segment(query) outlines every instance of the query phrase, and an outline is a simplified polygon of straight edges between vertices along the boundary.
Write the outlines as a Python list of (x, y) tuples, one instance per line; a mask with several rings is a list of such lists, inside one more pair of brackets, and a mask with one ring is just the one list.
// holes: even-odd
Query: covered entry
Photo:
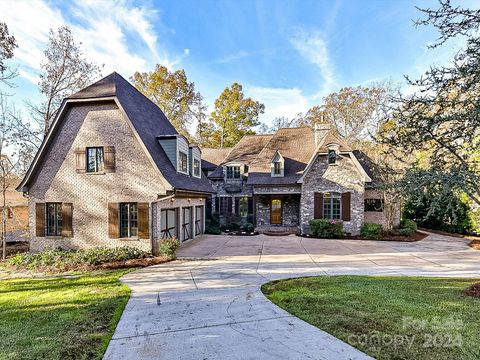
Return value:
[(271, 198), (270, 203), (270, 224), (275, 225), (281, 225), (282, 223), (282, 199), (278, 198)]

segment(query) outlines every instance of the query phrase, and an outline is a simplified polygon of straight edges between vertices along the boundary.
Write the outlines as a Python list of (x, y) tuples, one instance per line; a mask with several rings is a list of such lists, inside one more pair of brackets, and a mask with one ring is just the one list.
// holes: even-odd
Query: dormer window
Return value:
[(281, 174), (281, 170), (282, 166), (280, 162), (278, 161), (277, 161), (273, 163), (274, 167), (273, 170), (273, 174), (277, 176), (280, 176)]
[(284, 165), (285, 161), (283, 157), (280, 153), (281, 152), (277, 151), (271, 161), (271, 176), (274, 177), (283, 177), (284, 175)]
[(188, 173), (188, 157), (186, 153), (179, 151), (178, 156), (178, 171), (185, 173)]
[(240, 179), (240, 166), (227, 166), (227, 171), (226, 173), (227, 179)]
[(333, 149), (329, 149), (328, 152), (328, 164), (331, 165), (336, 164), (337, 155), (335, 150)]
[(193, 162), (193, 175), (197, 177), (200, 177), (200, 161), (198, 159), (194, 159)]

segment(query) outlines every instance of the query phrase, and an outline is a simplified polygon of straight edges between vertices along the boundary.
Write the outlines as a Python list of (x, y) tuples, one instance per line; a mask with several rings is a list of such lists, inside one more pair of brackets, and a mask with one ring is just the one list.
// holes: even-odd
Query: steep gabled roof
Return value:
[[(295, 184), (302, 174), (315, 149), (315, 143), (313, 131), (310, 127), (302, 127), (298, 128), (281, 128), (273, 135), (252, 163), (250, 164), (247, 184), (252, 185), (270, 185)], [(281, 153), (285, 161), (284, 166), (284, 177), (271, 177), (271, 162), (277, 151)]]
[[(237, 163), (246, 165), (250, 165), (255, 159), (272, 137), (272, 135), (245, 135), (231, 150), (224, 160), (219, 164), (221, 165), (231, 163)], [(218, 166), (214, 171), (208, 178), (223, 178), (223, 171), (221, 166)]]
[(127, 117), (137, 138), (153, 162), (166, 180), (174, 189), (203, 192), (214, 192), (206, 177), (198, 178), (178, 173), (157, 140), (157, 136), (179, 134), (163, 113), (160, 108), (146, 97), (125, 79), (117, 73), (113, 73), (65, 99), (60, 110), (30, 168), (18, 189), (24, 188), (33, 179), (35, 172), (40, 165), (48, 147), (63, 120), (66, 109), (72, 104), (85, 101), (96, 102), (107, 100), (114, 100)]
[(227, 148), (202, 148), (202, 169), (209, 170), (214, 170), (217, 166), (221, 164), (229, 154), (232, 149), (231, 146)]

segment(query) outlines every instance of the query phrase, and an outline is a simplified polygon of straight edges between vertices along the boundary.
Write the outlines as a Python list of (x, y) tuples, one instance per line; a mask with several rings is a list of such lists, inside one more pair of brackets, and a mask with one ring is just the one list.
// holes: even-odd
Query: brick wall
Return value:
[[(385, 217), (383, 212), (364, 212), (364, 221), (367, 222), (376, 223), (382, 225), (385, 229)], [(370, 190), (365, 190), (365, 199), (380, 199), (381, 195), (377, 191), (368, 189)], [(397, 206), (397, 211), (394, 217), (394, 226), (399, 226), (401, 218), (400, 203)]]
[[(151, 251), (151, 243), (150, 239), (132, 240), (109, 239), (108, 234), (108, 218), (107, 203), (112, 202), (150, 202), (156, 199), (159, 194), (165, 194), (161, 176), (157, 169), (151, 163), (121, 112), (114, 103), (101, 105), (88, 105), (76, 106), (68, 111), (62, 127), (51, 147), (48, 155), (29, 190), (30, 233), (32, 250), (40, 250), (47, 247), (82, 248), (101, 246), (115, 247), (128, 245), (137, 247), (147, 251)], [(35, 236), (35, 202), (73, 202), (73, 238), (48, 238)], [(116, 172), (99, 175), (76, 172), (75, 148), (89, 146), (114, 146), (116, 153)]]

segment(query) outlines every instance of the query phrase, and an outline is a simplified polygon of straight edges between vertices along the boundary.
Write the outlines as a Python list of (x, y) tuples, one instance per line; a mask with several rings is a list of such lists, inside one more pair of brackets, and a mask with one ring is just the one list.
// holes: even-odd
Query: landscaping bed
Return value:
[(386, 233), (382, 234), (379, 238), (375, 239), (368, 239), (359, 235), (357, 236), (349, 236), (347, 235), (343, 238), (347, 239), (362, 240), (367, 240), (390, 241), (413, 242), (414, 242), (422, 240), (428, 236), (429, 235), (418, 231), (416, 231), (412, 234), (407, 236), (396, 234), (392, 234)]
[[(479, 279), (468, 279), (409, 277), (330, 276), (329, 276), (274, 281), (263, 285), (262, 290), (267, 297), (277, 305), (296, 316), (378, 359), (429, 359), (433, 360), (452, 359), (480, 359), (480, 343), (477, 338), (480, 331), (480, 299), (466, 295), (470, 286)], [(478, 294), (480, 286), (476, 284), (474, 293)]]
[(60, 277), (17, 279), (0, 281), (0, 355), (1, 359), (101, 359), (106, 349), (130, 295), (130, 289), (118, 280), (129, 270), (115, 270), (80, 275), (73, 277)]

